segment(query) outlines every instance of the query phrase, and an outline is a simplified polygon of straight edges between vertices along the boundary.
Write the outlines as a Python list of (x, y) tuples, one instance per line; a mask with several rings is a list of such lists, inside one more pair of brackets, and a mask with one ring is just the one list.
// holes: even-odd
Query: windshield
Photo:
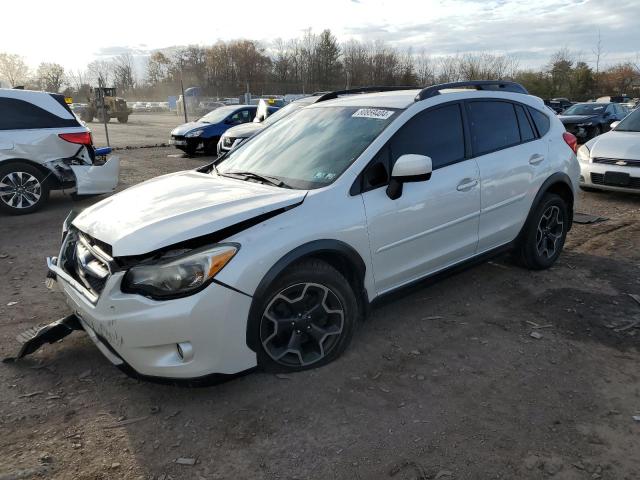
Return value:
[(617, 131), (640, 132), (640, 109), (636, 109), (622, 120), (614, 130)]
[(250, 172), (279, 180), (291, 188), (306, 189), (319, 188), (330, 184), (338, 178), (377, 136), (389, 125), (399, 110), (350, 107), (332, 107), (314, 108), (300, 109), (301, 110), (277, 123), (229, 153), (217, 166), (218, 173), (223, 175), (235, 172)]
[(208, 113), (204, 116), (199, 119), (198, 122), (211, 123), (218, 123), (225, 119), (229, 115), (239, 108), (237, 106), (233, 107), (227, 106), (225, 107), (220, 107)]
[(298, 110), (304, 107), (305, 105), (297, 103), (290, 103), (290, 104), (282, 108), (270, 115), (263, 121), (263, 125), (266, 126), (270, 125), (281, 119)]
[(589, 103), (591, 104), (577, 104), (570, 107), (565, 110), (562, 114), (565, 115), (596, 115), (604, 113), (604, 112), (608, 104)]

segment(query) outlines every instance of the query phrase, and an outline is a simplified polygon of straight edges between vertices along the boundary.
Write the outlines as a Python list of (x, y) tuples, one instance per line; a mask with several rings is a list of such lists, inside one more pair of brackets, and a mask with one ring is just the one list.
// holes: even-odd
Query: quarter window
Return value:
[(514, 108), (512, 104), (507, 102), (493, 101), (468, 102), (469, 114), (469, 121), (471, 133), (472, 146), (475, 155), (480, 155), (505, 148), (520, 143), (520, 134)]
[(535, 125), (538, 132), (539, 137), (543, 137), (550, 129), (550, 121), (548, 116), (534, 108), (528, 107), (529, 112), (533, 120)]

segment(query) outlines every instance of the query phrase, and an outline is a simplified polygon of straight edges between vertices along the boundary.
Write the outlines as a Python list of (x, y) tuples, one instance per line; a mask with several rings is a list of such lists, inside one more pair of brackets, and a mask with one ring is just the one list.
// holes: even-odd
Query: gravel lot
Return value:
[[(160, 146), (168, 145), (171, 130), (177, 126), (184, 123), (184, 117), (169, 113), (150, 113), (146, 114), (131, 114), (127, 124), (120, 124), (113, 118), (108, 125), (110, 143), (113, 148)], [(107, 146), (104, 124), (93, 122), (86, 125), (91, 129), (96, 146)], [(194, 121), (195, 117), (189, 119)]]
[[(337, 362), (320, 369), (283, 377), (255, 372), (219, 386), (191, 389), (145, 383), (128, 378), (107, 361), (84, 334), (78, 332), (18, 363), (0, 365), (0, 479), (18, 478), (93, 479), (441, 479), (640, 479), (640, 423), (631, 417), (640, 414), (640, 328), (627, 327), (640, 318), (640, 306), (628, 294), (640, 294), (640, 196), (582, 193), (580, 211), (602, 215), (610, 219), (595, 225), (575, 225), (557, 265), (545, 272), (528, 272), (513, 265), (507, 257), (500, 257), (439, 281), (412, 288), (378, 306), (367, 321), (361, 324), (349, 349)], [(44, 256), (58, 253), (61, 221), (72, 207), (85, 207), (98, 198), (76, 203), (57, 193), (48, 208), (26, 217), (0, 217), (0, 275), (5, 284), (0, 291), (0, 354), (4, 357), (16, 353), (15, 336), (26, 328), (56, 319), (68, 313), (61, 294), (46, 290)], [(209, 159), (176, 157), (173, 148), (122, 150), (122, 188), (160, 174), (199, 166)], [(112, 125), (113, 131), (128, 129), (126, 134), (147, 138), (135, 115), (130, 125)], [(194, 465), (176, 463), (179, 458), (194, 459)], [(94, 136), (99, 144), (99, 131), (94, 125)]]

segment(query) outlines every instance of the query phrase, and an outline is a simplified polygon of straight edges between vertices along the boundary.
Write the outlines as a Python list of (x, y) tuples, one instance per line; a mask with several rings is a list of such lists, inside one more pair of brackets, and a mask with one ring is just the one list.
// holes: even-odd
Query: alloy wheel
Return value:
[(548, 258), (552, 258), (559, 249), (559, 244), (563, 234), (564, 224), (560, 209), (557, 205), (550, 205), (544, 212), (539, 221), (536, 234), (536, 247), (538, 255)]
[(276, 294), (266, 307), (260, 322), (260, 339), (266, 353), (277, 363), (291, 367), (304, 367), (317, 363), (327, 356), (337, 345), (344, 326), (345, 311), (337, 295), (327, 286), (315, 283), (299, 283), (288, 287)]
[(42, 194), (42, 186), (39, 180), (34, 176), (26, 172), (10, 172), (0, 179), (0, 200), (11, 208), (22, 209), (31, 207), (38, 202)]

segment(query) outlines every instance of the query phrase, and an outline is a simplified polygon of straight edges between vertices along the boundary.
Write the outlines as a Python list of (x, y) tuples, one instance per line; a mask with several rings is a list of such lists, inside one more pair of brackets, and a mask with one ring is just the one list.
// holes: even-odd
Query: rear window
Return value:
[(540, 137), (544, 136), (550, 129), (550, 121), (548, 116), (534, 108), (528, 106), (528, 109), (533, 120), (537, 130)]
[(77, 120), (73, 119), (64, 119), (28, 102), (22, 100), (11, 98), (0, 98), (0, 130), (34, 129), (45, 128), (54, 128), (75, 127), (79, 126)]
[(512, 146), (520, 143), (520, 134), (517, 120), (514, 108), (512, 104), (507, 102), (493, 101), (475, 101), (468, 103), (472, 145), (473, 149), (475, 155), (481, 155)]

